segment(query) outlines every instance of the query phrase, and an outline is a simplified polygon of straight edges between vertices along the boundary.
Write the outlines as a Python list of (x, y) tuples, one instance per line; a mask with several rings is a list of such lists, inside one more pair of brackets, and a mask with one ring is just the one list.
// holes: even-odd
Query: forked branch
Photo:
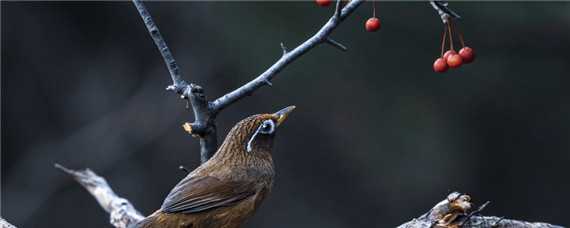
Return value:
[(319, 31), (307, 40), (295, 48), (289, 51), (281, 44), (283, 54), (276, 62), (260, 75), (244, 85), (212, 101), (207, 101), (203, 87), (190, 83), (188, 83), (182, 79), (179, 68), (150, 14), (144, 5), (140, 0), (132, 0), (145, 24), (148, 31), (160, 52), (172, 78), (173, 84), (167, 87), (167, 90), (173, 91), (181, 95), (181, 98), (189, 100), (191, 104), (194, 115), (194, 122), (185, 124), (184, 128), (194, 136), (200, 137), (201, 153), (201, 159), (202, 163), (206, 161), (214, 154), (217, 149), (217, 135), (215, 119), (218, 113), (230, 105), (251, 94), (256, 90), (265, 85), (272, 85), (271, 80), (288, 65), (313, 48), (322, 43), (326, 43), (342, 50), (347, 50), (347, 47), (329, 37), (334, 29), (358, 7), (364, 0), (353, 0), (343, 7), (341, 1), (337, 1), (335, 11), (329, 20), (323, 25)]
[(209, 159), (217, 147), (217, 140), (215, 122), (215, 113), (212, 113), (202, 87), (194, 84), (190, 84), (183, 80), (178, 65), (154, 21), (143, 3), (139, 0), (132, 1), (144, 22), (147, 29), (154, 42), (161, 54), (170, 74), (173, 83), (165, 89), (179, 94), (182, 99), (188, 100), (191, 104), (195, 119), (193, 123), (189, 124), (192, 130), (192, 135), (200, 137), (201, 153), (201, 159), (202, 163)]
[[(200, 137), (201, 155), (201, 163), (206, 162), (217, 149), (217, 137), (215, 119), (218, 113), (229, 105), (250, 94), (264, 85), (271, 85), (271, 81), (276, 74), (282, 70), (289, 64), (319, 44), (328, 43), (343, 50), (347, 48), (338, 42), (333, 40), (329, 37), (333, 30), (361, 4), (364, 0), (353, 0), (343, 8), (342, 2), (338, 0), (333, 15), (317, 33), (289, 52), (282, 43), (283, 54), (279, 60), (268, 69), (253, 80), (229, 93), (211, 102), (207, 100), (202, 87), (183, 80), (178, 66), (171, 52), (146, 7), (140, 0), (132, 0), (156, 46), (160, 52), (163, 59), (166, 64), (172, 80), (172, 85), (168, 86), (167, 90), (176, 92), (183, 99), (188, 100), (191, 104), (194, 115), (194, 122), (183, 124), (184, 129), (193, 135)], [(88, 169), (81, 171), (71, 170), (56, 164), (57, 168), (69, 174), (93, 195), (103, 208), (111, 214), (111, 223), (116, 227), (125, 227), (144, 218), (141, 214), (137, 211), (129, 201), (116, 195), (105, 180)]]
[(448, 3), (445, 1), (430, 1), (430, 3), (432, 7), (438, 14), (440, 16), (443, 23), (446, 24), (450, 18), (454, 18), (459, 19), (461, 18), (460, 15), (455, 12), (448, 7)]
[(340, 1), (337, 1), (335, 12), (332, 16), (319, 31), (307, 40), (292, 50), (288, 51), (285, 48), (283, 54), (280, 59), (264, 72), (260, 75), (251, 81), (229, 93), (213, 101), (211, 106), (216, 113), (242, 98), (252, 93), (257, 89), (265, 85), (269, 85), (269, 82), (283, 69), (292, 62), (313, 48), (322, 43), (327, 43), (346, 51), (347, 48), (338, 42), (333, 40), (330, 36), (334, 29), (356, 9), (363, 1), (361, 0), (352, 0), (343, 8)]

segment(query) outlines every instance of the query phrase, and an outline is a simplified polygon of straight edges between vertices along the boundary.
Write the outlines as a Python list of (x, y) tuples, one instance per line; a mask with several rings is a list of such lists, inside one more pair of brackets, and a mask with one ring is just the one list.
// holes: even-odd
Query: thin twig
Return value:
[(282, 50), (282, 54), (285, 55), (289, 52), (288, 51), (284, 43), (282, 41), (280, 44)]
[(160, 32), (150, 14), (142, 2), (138, 0), (133, 0), (133, 3), (136, 7), (139, 13), (145, 24), (148, 31), (161, 54), (167, 67), (171, 77), (173, 83), (172, 87), (168, 87), (168, 89), (178, 89), (183, 88), (188, 84), (182, 79), (179, 68), (172, 54)]
[(346, 51), (349, 49), (346, 46), (335, 40), (329, 37), (325, 40), (328, 44), (329, 44), (336, 48), (337, 48), (342, 51)]
[(233, 103), (246, 96), (266, 84), (265, 81), (271, 81), (274, 77), (276, 75), (288, 65), (311, 49), (324, 42), (329, 43), (327, 39), (337, 26), (355, 10), (364, 0), (352, 0), (345, 7), (340, 7), (341, 3), (337, 0), (337, 8), (335, 8), (335, 13), (319, 31), (307, 40), (283, 56), (263, 73), (251, 81), (229, 93), (218, 98), (211, 103), (214, 113), (219, 112)]
[(340, 15), (342, 8), (342, 0), (337, 0), (335, 7), (335, 12), (333, 16), (333, 17), (338, 18)]

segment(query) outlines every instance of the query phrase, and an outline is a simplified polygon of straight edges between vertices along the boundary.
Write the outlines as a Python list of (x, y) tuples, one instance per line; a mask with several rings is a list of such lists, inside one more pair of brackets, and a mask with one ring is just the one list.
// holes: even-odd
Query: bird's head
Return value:
[(274, 136), (280, 127), (284, 122), (288, 116), (295, 108), (295, 106), (289, 106), (274, 113), (253, 115), (242, 120), (236, 124), (228, 134), (223, 144), (218, 152), (225, 150), (230, 150), (234, 153), (237, 152), (241, 154), (250, 155), (254, 156), (265, 153), (270, 153), (272, 148)]

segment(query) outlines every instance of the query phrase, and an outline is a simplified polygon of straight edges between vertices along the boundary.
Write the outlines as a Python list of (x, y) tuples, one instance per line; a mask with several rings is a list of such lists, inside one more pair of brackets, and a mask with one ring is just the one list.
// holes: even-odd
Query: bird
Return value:
[(170, 192), (159, 209), (141, 221), (128, 227), (130, 228), (222, 228), (239, 228), (246, 220), (252, 216), (261, 203), (271, 191), (275, 174), (272, 156), (273, 143), (276, 131), (283, 123), (289, 114), (294, 110), (296, 106), (290, 106), (274, 113), (253, 115), (238, 122), (229, 132), (224, 141), (216, 152), (209, 160), (198, 167), (181, 180)]

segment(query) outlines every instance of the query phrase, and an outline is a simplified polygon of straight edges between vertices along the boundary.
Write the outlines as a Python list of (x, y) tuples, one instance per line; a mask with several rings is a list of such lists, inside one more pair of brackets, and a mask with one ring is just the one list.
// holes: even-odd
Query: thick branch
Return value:
[(125, 228), (129, 225), (144, 219), (143, 215), (135, 209), (133, 205), (126, 199), (120, 197), (113, 191), (104, 178), (99, 176), (89, 169), (87, 169), (80, 171), (69, 169), (55, 163), (55, 167), (70, 175), (86, 189), (98, 202), (102, 208), (110, 214), (110, 223), (117, 228)]
[(448, 3), (445, 1), (430, 1), (430, 3), (433, 8), (438, 14), (440, 16), (443, 23), (446, 24), (450, 18), (457, 18), (457, 19), (461, 18), (460, 15), (459, 15), (450, 9), (448, 7)]
[(490, 216), (481, 216), (480, 213), (488, 203), (488, 202), (484, 204), (476, 210), (472, 210), (471, 196), (453, 192), (445, 199), (434, 206), (430, 211), (423, 215), (397, 227), (400, 228), (455, 228), (459, 227), (468, 228), (510, 228), (514, 227), (521, 228), (564, 228), (560, 226), (537, 222), (536, 223), (516, 220), (506, 219), (500, 217)]
[(15, 228), (17, 227), (13, 225), (8, 222), (2, 218), (0, 216), (0, 228)]
[[(397, 228), (456, 228), (460, 227), (467, 228), (510, 228), (514, 227), (521, 228), (563, 228), (562, 226), (552, 225), (547, 223), (535, 222), (529, 222), (509, 219), (493, 216), (483, 216), (479, 215), (488, 202), (477, 209), (473, 210), (470, 196), (454, 192), (446, 196), (448, 197), (437, 204), (425, 214), (401, 225)], [(89, 169), (81, 171), (71, 170), (60, 165), (56, 164), (57, 168), (69, 174), (93, 195), (102, 207), (111, 214), (111, 224), (118, 228), (125, 228), (129, 225), (138, 222), (144, 218), (133, 206), (129, 201), (116, 195), (104, 178), (99, 176)], [(5, 225), (3, 222), (7, 223), (0, 218), (0, 228), (16, 228), (13, 226)]]
[[(283, 54), (280, 59), (264, 72), (253, 80), (229, 93), (219, 98), (212, 102), (213, 111), (216, 113), (242, 98), (253, 93), (257, 89), (269, 83), (274, 77), (278, 73), (282, 70), (289, 64), (316, 46), (325, 42), (331, 44), (329, 37), (336, 27), (356, 9), (364, 0), (352, 0), (343, 8), (340, 6), (341, 2), (337, 2), (337, 7), (335, 13), (321, 29), (317, 33), (301, 44), (292, 50)], [(336, 42), (334, 46), (343, 49), (344, 46)]]

